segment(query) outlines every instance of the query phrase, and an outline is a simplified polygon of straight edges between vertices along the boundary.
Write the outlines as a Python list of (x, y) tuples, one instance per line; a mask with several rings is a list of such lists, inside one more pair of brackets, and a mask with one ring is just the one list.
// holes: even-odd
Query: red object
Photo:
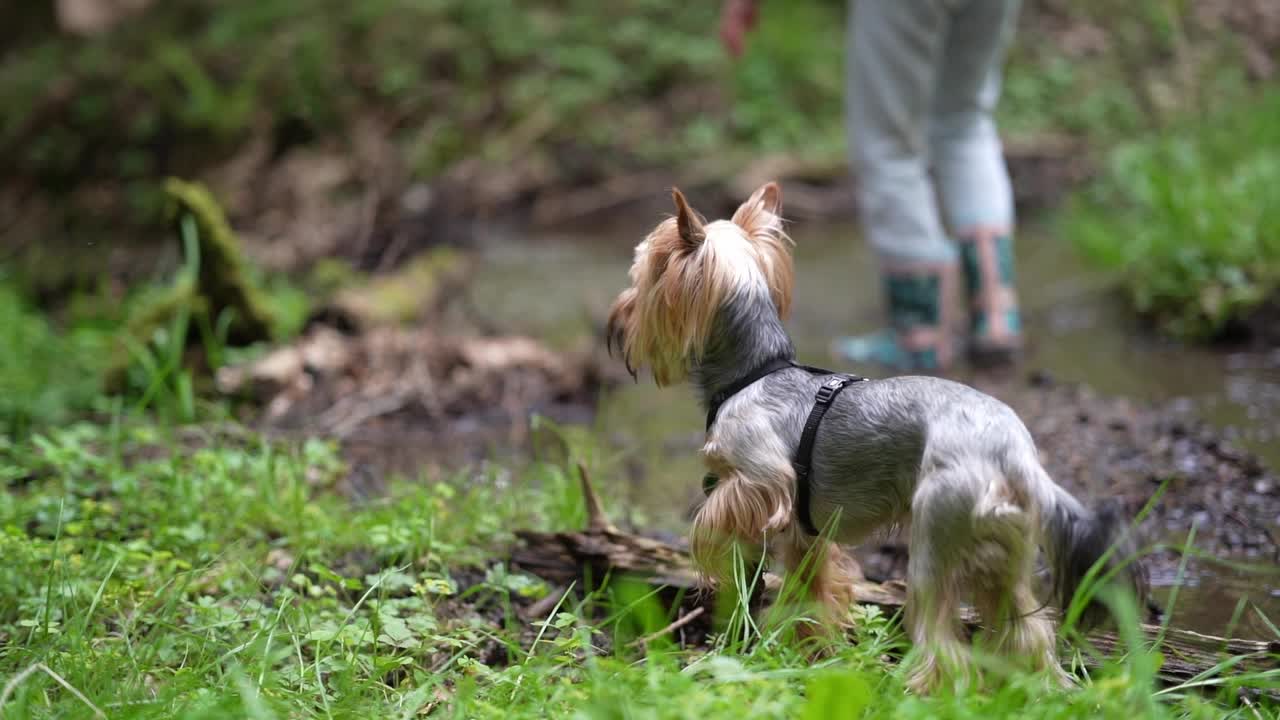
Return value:
[(720, 37), (730, 55), (736, 58), (742, 54), (744, 47), (746, 34), (754, 28), (757, 21), (757, 6), (755, 0), (726, 0), (722, 8), (720, 27)]

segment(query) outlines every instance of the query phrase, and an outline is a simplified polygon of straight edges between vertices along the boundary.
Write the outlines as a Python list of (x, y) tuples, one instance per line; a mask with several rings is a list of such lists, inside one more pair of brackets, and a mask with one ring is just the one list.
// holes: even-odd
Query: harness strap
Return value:
[(777, 371), (793, 367), (805, 367), (797, 365), (791, 360), (783, 358), (775, 358), (758, 367), (751, 372), (717, 392), (711, 397), (708, 408), (706, 422), (706, 430), (709, 432), (723, 403), (742, 390), (769, 375)]
[(840, 392), (849, 385), (866, 379), (842, 374), (836, 374), (822, 384), (817, 392), (814, 404), (807, 419), (793, 462), (796, 479), (796, 492), (795, 501), (797, 516), (803, 530), (812, 537), (820, 533), (812, 521), (810, 505), (810, 476), (813, 450), (818, 429), (825, 414)]

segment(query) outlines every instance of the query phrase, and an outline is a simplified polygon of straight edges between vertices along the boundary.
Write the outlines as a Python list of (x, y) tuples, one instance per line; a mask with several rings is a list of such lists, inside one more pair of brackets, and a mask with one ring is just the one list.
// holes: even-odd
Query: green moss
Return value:
[(195, 235), (198, 248), (198, 272), (195, 293), (207, 302), (207, 311), (215, 318), (228, 311), (232, 313), (227, 338), (232, 345), (245, 345), (272, 339), (274, 318), (262, 295), (262, 291), (251, 281), (237, 238), (227, 222), (222, 208), (204, 186), (171, 178), (165, 182), (165, 191), (173, 202), (170, 208), (170, 218), (179, 222), (184, 215), (195, 219)]
[(134, 293), (127, 303), (123, 325), (106, 363), (105, 384), (110, 393), (147, 389), (181, 375), (179, 367), (187, 364), (186, 350), (199, 344), (205, 351), (200, 367), (217, 369), (224, 360), (223, 354), (227, 347), (241, 347), (286, 337), (299, 330), (306, 315), (307, 299), (299, 291), (281, 282), (266, 289), (257, 283), (219, 204), (204, 186), (170, 178), (163, 187), (171, 202), (168, 211), (186, 258), (182, 270), (169, 285), (144, 288)]
[(364, 283), (345, 289), (336, 295), (334, 305), (340, 310), (354, 316), (354, 320), (363, 325), (405, 324), (421, 320), (426, 312), (434, 307), (449, 284), (466, 266), (467, 256), (459, 250), (448, 247), (438, 247), (419, 254), (394, 273), (373, 278)]
[(321, 297), (331, 297), (340, 290), (358, 284), (364, 276), (346, 260), (328, 257), (324, 257), (317, 260), (307, 274), (306, 285)]

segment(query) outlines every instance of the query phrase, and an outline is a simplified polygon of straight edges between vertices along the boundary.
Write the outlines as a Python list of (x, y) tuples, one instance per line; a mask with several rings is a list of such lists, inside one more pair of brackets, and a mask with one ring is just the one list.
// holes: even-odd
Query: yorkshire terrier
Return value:
[[(690, 379), (709, 414), (707, 436), (701, 452), (713, 483), (693, 520), (690, 545), (695, 563), (711, 583), (726, 583), (732, 576), (726, 558), (734, 547), (781, 560), (788, 581), (797, 583), (820, 610), (819, 622), (826, 627), (847, 626), (857, 565), (839, 546), (857, 544), (882, 528), (909, 527), (906, 627), (916, 651), (907, 686), (921, 693), (970, 676), (974, 658), (961, 638), (960, 603), (969, 598), (991, 634), (991, 650), (1068, 682), (1056, 659), (1054, 615), (1036, 599), (1032, 584), (1038, 549), (1042, 546), (1054, 577), (1054, 600), (1064, 609), (1095, 563), (1141, 598), (1146, 585), (1120, 516), (1090, 511), (1048, 477), (1028, 429), (1007, 405), (964, 384), (934, 377), (912, 376), (849, 383), (826, 395), (827, 411), (808, 432), (819, 391), (835, 374), (794, 364), (794, 345), (783, 325), (793, 296), (791, 241), (782, 225), (780, 187), (772, 181), (758, 189), (729, 219), (709, 222), (693, 210), (679, 190), (672, 190), (677, 214), (661, 222), (636, 248), (628, 286), (610, 309), (607, 332), (610, 349), (619, 348), (630, 372), (647, 366), (659, 387)], [(1101, 606), (1090, 604), (1083, 624), (1100, 619)], [(798, 458), (803, 443), (812, 458)]]

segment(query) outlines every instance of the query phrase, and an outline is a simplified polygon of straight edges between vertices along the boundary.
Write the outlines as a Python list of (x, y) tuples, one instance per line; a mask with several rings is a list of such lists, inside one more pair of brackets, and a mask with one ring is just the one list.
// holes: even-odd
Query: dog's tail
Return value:
[[(1044, 470), (1038, 468), (1037, 494), (1041, 496), (1041, 519), (1045, 548), (1053, 577), (1054, 597), (1063, 613), (1067, 611), (1092, 568), (1102, 560), (1101, 566), (1094, 577), (1099, 580), (1111, 575), (1111, 582), (1129, 591), (1140, 609), (1145, 606), (1147, 591), (1147, 579), (1141, 564), (1136, 557), (1136, 548), (1123, 512), (1113, 504), (1106, 504), (1095, 510), (1088, 509), (1074, 497), (1052, 481)], [(1077, 624), (1082, 630), (1094, 627), (1107, 616), (1106, 608), (1095, 596), (1087, 602)]]

